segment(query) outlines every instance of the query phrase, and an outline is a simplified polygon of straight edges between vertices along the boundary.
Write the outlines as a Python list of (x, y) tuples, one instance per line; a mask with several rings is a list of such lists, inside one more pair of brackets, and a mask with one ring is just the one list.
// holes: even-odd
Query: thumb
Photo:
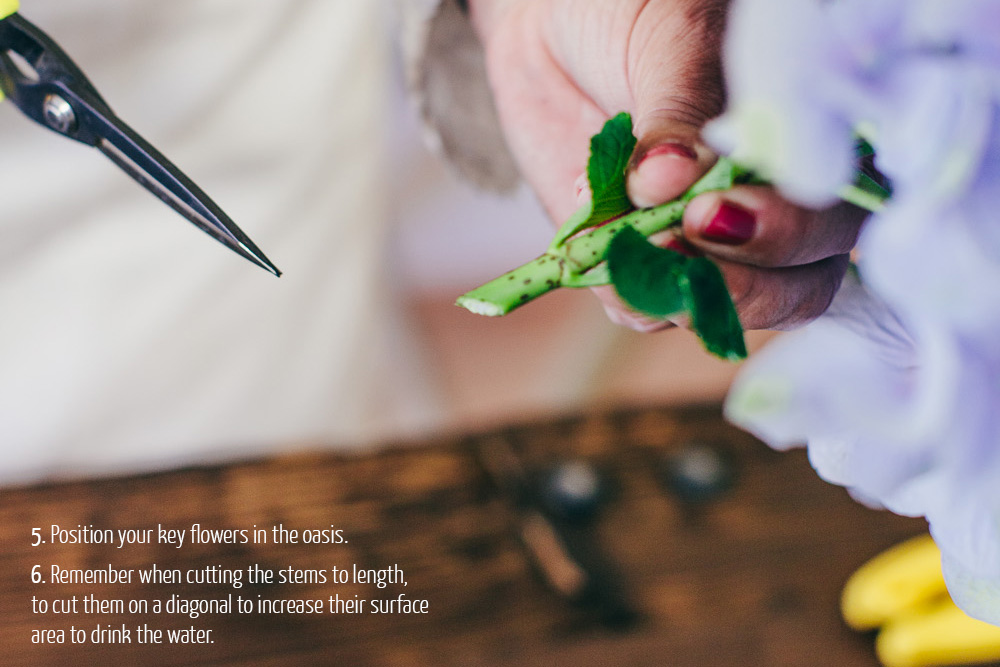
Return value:
[[(629, 75), (634, 107), (634, 131), (638, 139), (627, 183), (628, 193), (635, 206), (645, 207), (661, 204), (680, 195), (712, 166), (717, 156), (701, 139), (701, 131), (706, 121), (721, 113), (724, 105), (724, 93), (719, 46), (724, 12), (687, 13), (682, 21), (656, 20), (645, 11), (635, 26), (630, 47)], [(722, 3), (705, 2), (703, 7)]]
[(699, 133), (701, 125), (680, 119), (671, 109), (661, 108), (652, 113), (639, 116), (635, 125), (635, 132), (638, 140), (627, 181), (628, 196), (636, 206), (641, 208), (653, 206), (672, 200), (683, 193), (711, 167), (717, 156), (700, 140)]

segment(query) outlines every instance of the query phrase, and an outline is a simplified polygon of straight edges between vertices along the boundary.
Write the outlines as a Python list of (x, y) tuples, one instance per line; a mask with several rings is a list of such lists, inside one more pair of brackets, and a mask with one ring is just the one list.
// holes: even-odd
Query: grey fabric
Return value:
[(513, 191), (520, 179), (517, 168), (502, 134), (487, 76), (483, 50), (468, 18), (457, 0), (442, 0), (437, 6), (429, 22), (424, 26), (425, 34), (413, 47), (416, 52), (411, 54), (411, 81), (432, 146), (442, 154), (461, 175), (480, 187), (499, 192)]

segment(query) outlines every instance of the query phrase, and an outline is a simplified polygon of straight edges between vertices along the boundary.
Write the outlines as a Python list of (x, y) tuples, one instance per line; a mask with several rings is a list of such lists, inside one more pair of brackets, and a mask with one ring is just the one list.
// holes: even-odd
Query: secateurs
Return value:
[(0, 0), (0, 90), (25, 115), (36, 122), (64, 136), (97, 148), (140, 184), (205, 232), (241, 256), (276, 275), (281, 273), (226, 214), (192, 181), (151, 145), (118, 118), (78, 67), (49, 36), (17, 13), (18, 0)]

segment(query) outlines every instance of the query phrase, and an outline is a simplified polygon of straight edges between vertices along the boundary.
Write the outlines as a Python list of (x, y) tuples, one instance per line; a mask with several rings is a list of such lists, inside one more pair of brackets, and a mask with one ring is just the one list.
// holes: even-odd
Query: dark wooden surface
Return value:
[[(839, 589), (851, 571), (877, 552), (924, 529), (924, 523), (860, 507), (843, 490), (818, 480), (801, 451), (779, 454), (723, 423), (714, 409), (669, 410), (651, 409), (516, 426), (506, 430), (407, 445), (364, 457), (316, 453), (145, 476), (2, 490), (0, 515), (0, 665), (157, 665), (546, 666), (876, 666), (871, 638), (848, 630), (838, 617)], [(532, 468), (542, 469), (563, 457), (582, 456), (608, 474), (615, 490), (596, 523), (594, 544), (615, 565), (638, 617), (631, 628), (609, 628), (594, 611), (552, 595), (537, 575), (518, 540), (518, 515), (477, 463), (474, 450), (498, 437), (512, 443)], [(431, 601), (426, 615), (209, 615), (193, 620), (184, 615), (33, 615), (31, 596), (50, 599), (92, 594), (105, 598), (219, 597), (233, 592), (252, 598), (394, 597), (400, 592)], [(72, 568), (116, 567), (243, 568), (255, 563), (271, 568), (385, 567), (396, 563), (406, 572), (407, 588), (346, 584), (141, 586), (31, 584), (30, 570), (34, 563)], [(209, 529), (278, 525), (300, 529), (336, 526), (350, 539), (348, 545), (202, 545), (168, 546), (48, 545), (31, 548), (31, 527), (86, 524), (113, 529), (164, 526), (187, 529), (196, 522)], [(737, 482), (726, 496), (693, 512), (662, 488), (657, 473), (660, 457), (693, 440), (716, 445), (736, 462)], [(141, 622), (160, 628), (196, 626), (211, 629), (215, 643), (202, 645), (66, 644), (32, 645), (31, 629), (134, 625)]]

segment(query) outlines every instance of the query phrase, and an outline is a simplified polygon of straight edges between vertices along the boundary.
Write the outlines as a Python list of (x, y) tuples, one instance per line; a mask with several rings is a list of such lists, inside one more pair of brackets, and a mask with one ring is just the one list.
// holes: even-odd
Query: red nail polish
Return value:
[(685, 145), (678, 143), (664, 143), (652, 147), (642, 154), (639, 163), (650, 157), (661, 155), (671, 155), (693, 160), (697, 159), (697, 154), (693, 149)]
[(730, 245), (738, 245), (746, 242), (753, 236), (756, 224), (755, 216), (749, 211), (727, 203), (723, 203), (709, 222), (701, 232), (701, 236), (707, 240)]

